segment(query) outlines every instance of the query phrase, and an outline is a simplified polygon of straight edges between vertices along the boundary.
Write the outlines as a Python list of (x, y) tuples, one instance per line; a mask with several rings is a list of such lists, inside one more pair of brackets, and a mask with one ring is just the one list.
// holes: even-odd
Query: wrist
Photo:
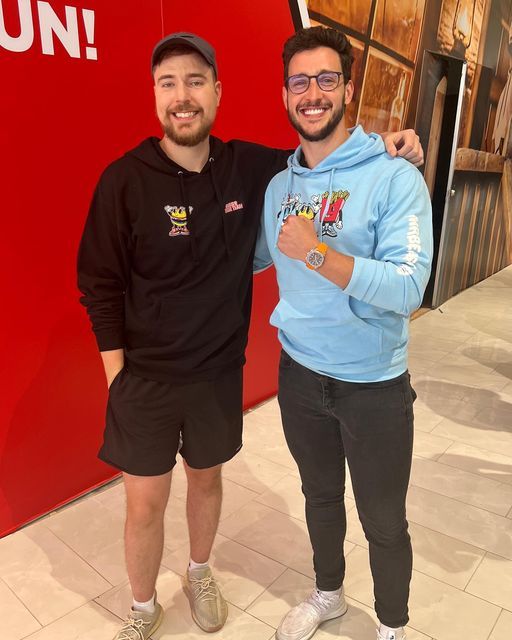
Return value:
[(305, 263), (308, 269), (316, 271), (322, 267), (324, 263), (328, 248), (328, 244), (321, 242), (311, 248), (306, 254), (305, 259)]

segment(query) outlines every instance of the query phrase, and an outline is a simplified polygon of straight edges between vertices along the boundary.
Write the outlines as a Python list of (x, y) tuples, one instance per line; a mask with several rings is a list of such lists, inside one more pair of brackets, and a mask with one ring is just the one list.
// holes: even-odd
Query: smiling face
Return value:
[[(350, 80), (345, 86), (342, 76), (338, 87), (331, 91), (323, 91), (318, 85), (316, 79), (311, 79), (308, 90), (301, 94), (294, 94), (284, 86), (283, 91), (283, 99), (290, 122), (304, 140), (315, 142), (325, 140), (338, 130), (340, 122), (344, 129), (344, 118), (345, 106), (351, 101), (353, 94), (353, 85)], [(329, 47), (321, 46), (317, 48), (298, 52), (291, 58), (288, 69), (288, 77), (299, 74), (304, 74), (312, 76), (328, 71), (342, 72), (340, 57), (337, 52)]]
[(214, 122), (221, 95), (221, 83), (215, 80), (212, 69), (200, 54), (191, 52), (185, 54), (173, 55), (164, 59), (154, 70), (154, 89), (157, 115), (166, 137), (177, 145), (190, 147), (198, 145), (208, 137)]

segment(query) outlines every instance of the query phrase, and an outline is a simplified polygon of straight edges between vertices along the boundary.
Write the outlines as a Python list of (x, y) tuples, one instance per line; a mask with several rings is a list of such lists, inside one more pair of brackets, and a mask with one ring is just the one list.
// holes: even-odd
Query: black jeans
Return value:
[(385, 382), (363, 383), (343, 382), (314, 372), (300, 365), (282, 351), (279, 376), (279, 401), (286, 440), (299, 469), (306, 502), (306, 520), (313, 549), (317, 588), (324, 590), (336, 590), (343, 584), (345, 570), (343, 543), (346, 532), (346, 518), (344, 502), (345, 480), (345, 457), (349, 466), (358, 514), (369, 545), (370, 564), (374, 585), (375, 609), (380, 622), (391, 627), (404, 626), (408, 620), (408, 600), (412, 566), (412, 552), (405, 510), (405, 502), (411, 467), (413, 436), (413, 402), (416, 396), (410, 384), (408, 372)]

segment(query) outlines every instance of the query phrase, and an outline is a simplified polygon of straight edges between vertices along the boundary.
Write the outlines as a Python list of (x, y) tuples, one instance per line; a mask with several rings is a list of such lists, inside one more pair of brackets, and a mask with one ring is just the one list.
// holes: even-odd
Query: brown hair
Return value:
[(292, 57), (296, 54), (303, 51), (315, 49), (319, 47), (328, 47), (337, 52), (340, 58), (345, 84), (351, 79), (351, 69), (354, 58), (352, 54), (352, 47), (347, 37), (340, 31), (330, 28), (319, 26), (300, 29), (285, 42), (282, 55), (284, 67), (284, 79), (287, 80), (289, 64)]

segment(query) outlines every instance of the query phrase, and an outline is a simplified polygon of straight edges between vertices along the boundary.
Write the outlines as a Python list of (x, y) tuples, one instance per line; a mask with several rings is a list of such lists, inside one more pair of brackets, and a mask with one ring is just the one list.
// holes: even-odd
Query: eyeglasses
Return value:
[(324, 91), (332, 91), (338, 87), (343, 76), (343, 72), (330, 71), (326, 71), (316, 75), (299, 74), (291, 76), (286, 79), (286, 87), (294, 94), (301, 94), (307, 91), (310, 85), (311, 79), (315, 78), (320, 89)]

